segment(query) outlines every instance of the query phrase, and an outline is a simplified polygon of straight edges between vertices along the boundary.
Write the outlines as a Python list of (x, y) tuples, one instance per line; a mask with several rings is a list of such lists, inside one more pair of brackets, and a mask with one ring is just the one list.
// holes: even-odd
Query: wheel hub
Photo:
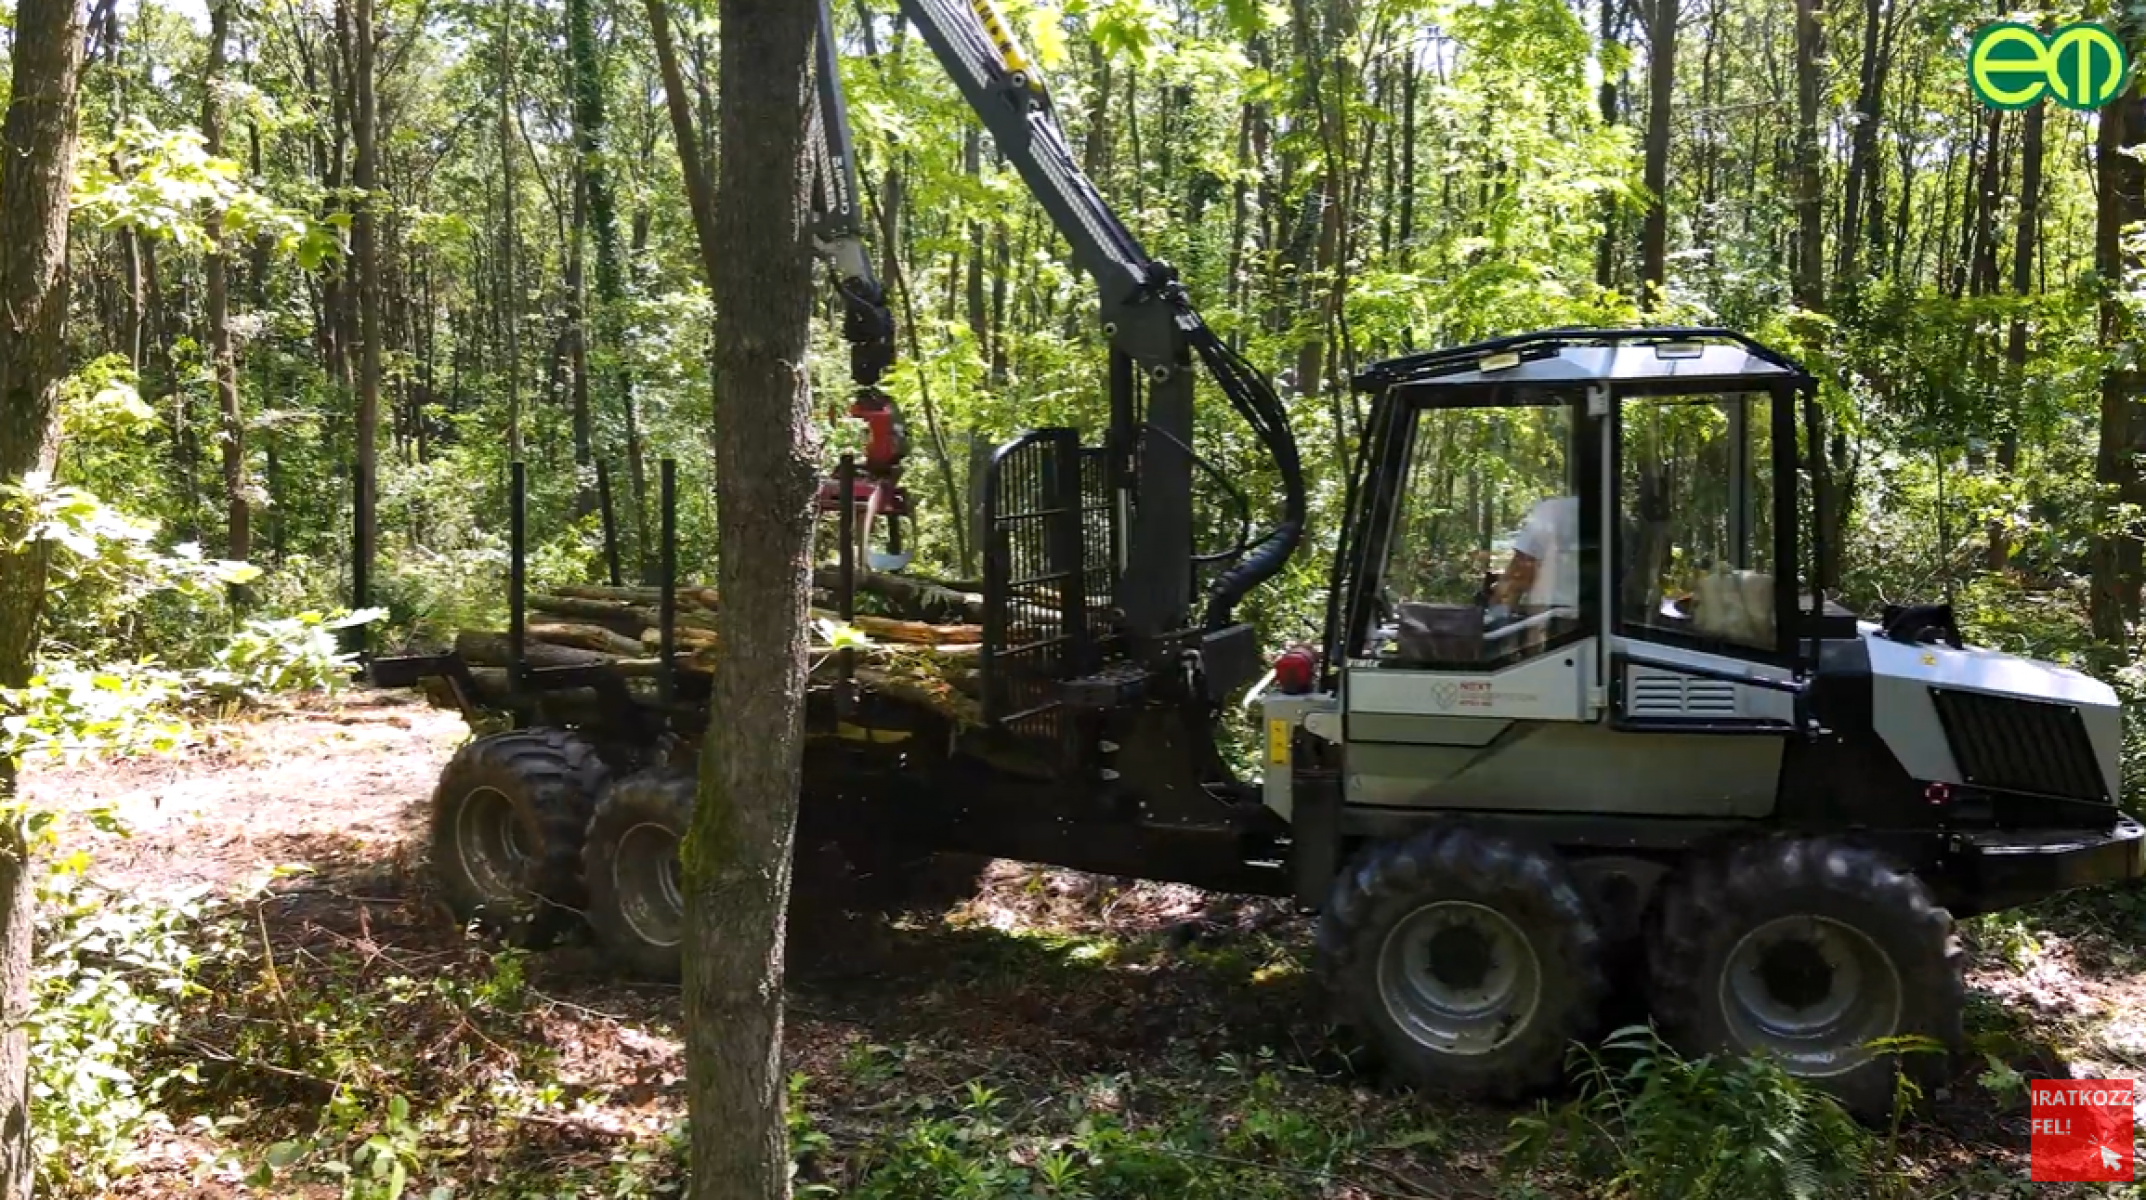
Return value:
[(1378, 978), (1382, 1002), (1398, 1026), (1412, 1039), (1442, 1052), (1463, 1055), (1485, 1055), (1504, 1045), (1525, 1028), (1539, 1007), (1542, 973), (1531, 944), (1513, 921), (1491, 908), (1466, 901), (1434, 901), (1395, 923), (1380, 951)]
[(675, 947), (682, 940), (683, 918), (679, 837), (672, 830), (654, 823), (645, 822), (631, 827), (621, 836), (612, 863), (612, 882), (622, 918), (636, 935), (651, 946)]
[(1757, 971), (1768, 995), (1789, 1009), (1800, 1012), (1814, 1008), (1833, 994), (1836, 970), (1820, 946), (1811, 940), (1786, 939), (1761, 948)]
[(1497, 964), (1494, 942), (1480, 930), (1468, 924), (1453, 924), (1431, 933), (1426, 949), (1428, 969), (1439, 982), (1456, 991), (1480, 991)]
[(465, 875), (490, 899), (501, 902), (514, 900), (521, 895), (530, 857), (525, 847), (519, 817), (507, 795), (492, 787), (477, 787), (467, 794), (456, 817), (456, 854)]
[(1869, 1061), (1868, 1042), (1897, 1033), (1904, 995), (1896, 966), (1869, 936), (1845, 923), (1814, 915), (1795, 915), (1771, 920), (1746, 933), (1731, 950), (1721, 980), (1720, 998), (1729, 1029), (1742, 1048), (1774, 1055), (1792, 1075), (1823, 1078), (1851, 1071)]

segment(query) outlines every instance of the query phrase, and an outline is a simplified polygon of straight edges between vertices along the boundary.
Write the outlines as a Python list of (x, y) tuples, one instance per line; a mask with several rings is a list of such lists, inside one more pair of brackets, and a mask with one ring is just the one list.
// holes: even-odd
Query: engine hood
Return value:
[(1886, 638), (1873, 623), (1858, 626), (1872, 674), (1873, 725), (1910, 775), (1918, 780), (2113, 801), (2120, 795), (2122, 708), (2113, 687), (2078, 670), (1985, 648), (1903, 643)]

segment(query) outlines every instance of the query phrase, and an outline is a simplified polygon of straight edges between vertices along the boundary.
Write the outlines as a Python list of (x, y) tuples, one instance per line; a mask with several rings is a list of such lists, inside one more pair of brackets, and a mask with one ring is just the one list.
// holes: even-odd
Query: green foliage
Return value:
[(317, 611), (305, 611), (289, 618), (250, 618), (217, 652), (210, 667), (199, 673), (199, 681), (212, 695), (253, 703), (278, 694), (315, 691), (333, 693), (349, 682), (358, 656), (340, 649), (340, 631), (368, 624), (384, 615), (380, 609), (368, 609), (335, 618)]
[[(856, 1186), (840, 1193), (866, 1200), (992, 1200), (1002, 1197), (1062, 1197), (1071, 1200), (1134, 1200), (1158, 1195), (1203, 1200), (1283, 1200), (1360, 1175), (1358, 1152), (1396, 1149), (1394, 1142), (1370, 1145), (1351, 1121), (1303, 1109), (1284, 1089), (1282, 1076), (1264, 1067), (1225, 1062), (1217, 1074), (1224, 1082), (1216, 1092), (1158, 1096), (1167, 1106), (1150, 1117), (1134, 1118), (1123, 1105), (1134, 1081), (1125, 1076), (1097, 1076), (1069, 1097), (1018, 1102), (989, 1081), (971, 1078), (949, 1093), (910, 1097), (916, 1115), (861, 1148), (847, 1165)], [(801, 1127), (814, 1151), (799, 1158), (809, 1165), (826, 1152), (825, 1140), (797, 1112), (803, 1084), (793, 1083), (793, 1139)]]
[(157, 1108), (170, 1085), (193, 1071), (155, 1053), (168, 1044), (178, 1008), (201, 991), (197, 976), (204, 962), (229, 952), (228, 944), (200, 892), (166, 901), (89, 882), (75, 858), (41, 879), (37, 890), (31, 1013), (31, 1119), (41, 1191), (62, 1195), (91, 1195), (105, 1191), (143, 1134), (169, 1123)]
[[(368, 974), (371, 962), (340, 952), (319, 957), (309, 971), (284, 973), (267, 958), (254, 963), (226, 1004), (249, 1015), (220, 1056), (224, 1062), (261, 1065), (288, 1078), (315, 1081), (326, 1090), (312, 1133), (268, 1146), (251, 1166), (250, 1185), (273, 1190), (304, 1178), (332, 1182), (345, 1200), (400, 1200), (428, 1178), (449, 1179), (448, 1143), (467, 1138), (467, 1112), (557, 1103), (560, 1090), (555, 1082), (524, 1089), (520, 1077), (550, 1078), (543, 1055), (506, 1062), (502, 1078), (474, 1070), (476, 1060), (518, 1038), (530, 1003), (521, 953), (503, 950), (480, 961), (438, 969), (421, 978), (401, 973)], [(449, 1047), (436, 1041), (441, 1028), (470, 1032), (472, 1043)], [(412, 1106), (413, 1097), (430, 1097), (423, 1107)], [(439, 1185), (429, 1195), (452, 1194)]]
[(1871, 1195), (1872, 1138), (1830, 1098), (1761, 1058), (1684, 1058), (1660, 1041), (1650, 1028), (1632, 1027), (1613, 1034), (1600, 1051), (1578, 1046), (1572, 1054), (1581, 1092), (1575, 1100), (1514, 1120), (1508, 1167), (1528, 1170), (1561, 1153), (1582, 1177), (1599, 1181), (1608, 1195), (1642, 1200), (1808, 1200)]
[(280, 252), (293, 254), (306, 269), (316, 268), (337, 252), (339, 244), (333, 228), (309, 221), (302, 212), (280, 205), (247, 184), (238, 163), (206, 153), (206, 141), (196, 129), (161, 129), (137, 117), (125, 123), (102, 152), (80, 155), (73, 204), (77, 214), (103, 228), (128, 228), (148, 237), (198, 251), (210, 248), (209, 219), (220, 219), (223, 232), (240, 239), (262, 238)]
[(1963, 932), (1972, 940), (1977, 949), (1991, 955), (2016, 970), (2024, 970), (2040, 957), (2043, 948), (2023, 913), (2016, 911), (1981, 914), (1961, 923)]
[(86, 490), (33, 474), (18, 484), (0, 485), (0, 511), (17, 534), (11, 548), (18, 551), (37, 545), (48, 557), (45, 643), (51, 652), (99, 662), (138, 658), (154, 651), (165, 657), (184, 658), (214, 632), (217, 622), (203, 618), (221, 607), (227, 588), (259, 578), (260, 570), (248, 564), (211, 559), (193, 542), (161, 549), (158, 524), (123, 513)]
[(73, 765), (98, 757), (121, 757), (174, 749), (188, 729), (181, 707), (188, 693), (188, 682), (182, 674), (147, 664), (120, 664), (101, 667), (82, 667), (63, 661), (44, 664), (25, 687), (0, 692), (0, 755), (21, 760), (41, 759)]

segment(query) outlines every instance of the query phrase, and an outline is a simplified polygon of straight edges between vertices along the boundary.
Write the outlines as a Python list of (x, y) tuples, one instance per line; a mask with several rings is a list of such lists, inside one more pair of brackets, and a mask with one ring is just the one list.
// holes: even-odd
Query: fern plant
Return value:
[(1873, 1140), (1833, 1099), (1761, 1058), (1685, 1058), (1661, 1041), (1650, 1027), (1617, 1030), (1600, 1050), (1575, 1046), (1572, 1062), (1580, 1093), (1571, 1101), (1514, 1120), (1506, 1157), (1508, 1170), (1530, 1170), (1561, 1153), (1575, 1172), (1596, 1182), (1602, 1193), (1632, 1200), (1800, 1200), (1869, 1195)]

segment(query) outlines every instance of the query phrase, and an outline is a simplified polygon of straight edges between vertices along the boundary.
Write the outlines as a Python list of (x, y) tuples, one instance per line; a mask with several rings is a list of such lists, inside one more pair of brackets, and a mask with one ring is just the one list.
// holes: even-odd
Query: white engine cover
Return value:
[(1934, 687), (2068, 705), (2079, 709), (2110, 797), (2120, 796), (2121, 707), (2112, 687), (2078, 670), (1978, 647), (1956, 649), (1943, 645), (1919, 645), (1896, 642), (1883, 636), (1876, 625), (1865, 623), (1859, 627), (1872, 667), (1873, 728), (1910, 776), (1920, 781), (1965, 784), (1929, 690)]

